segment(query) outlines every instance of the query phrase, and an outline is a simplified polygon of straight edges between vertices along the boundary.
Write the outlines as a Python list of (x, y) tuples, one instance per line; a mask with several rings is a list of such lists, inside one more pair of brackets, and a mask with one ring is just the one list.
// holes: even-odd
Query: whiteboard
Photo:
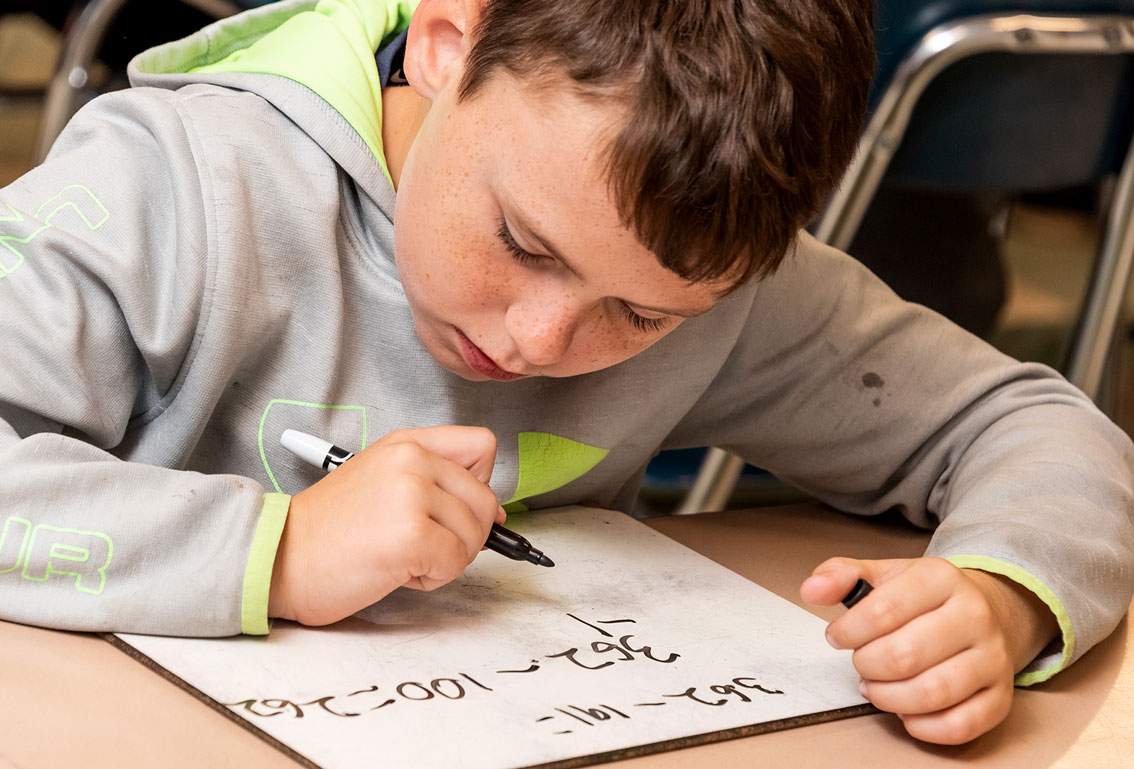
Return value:
[(461, 578), (431, 593), (401, 589), (351, 618), (323, 629), (276, 621), (268, 637), (182, 639), (120, 634), (119, 638), (179, 678), (315, 764), (326, 769), (357, 769), (361, 767), (501, 769), (569, 761), (574, 766), (614, 757), (611, 751), (649, 752), (646, 746), (863, 704), (849, 652), (834, 651), (824, 642), (824, 621), (623, 514), (590, 508), (573, 507), (509, 517), (509, 524), (555, 561), (553, 569), (512, 561), (490, 551), (482, 552)]

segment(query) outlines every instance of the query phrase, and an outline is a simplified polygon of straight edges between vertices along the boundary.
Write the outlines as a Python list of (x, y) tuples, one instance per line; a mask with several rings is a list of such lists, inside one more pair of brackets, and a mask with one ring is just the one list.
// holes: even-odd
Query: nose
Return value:
[(520, 354), (526, 363), (532, 366), (543, 367), (549, 366), (561, 360), (569, 350), (583, 318), (583, 306), (572, 297), (564, 296), (550, 298), (545, 295), (514, 304), (509, 309), (507, 315), (507, 329)]

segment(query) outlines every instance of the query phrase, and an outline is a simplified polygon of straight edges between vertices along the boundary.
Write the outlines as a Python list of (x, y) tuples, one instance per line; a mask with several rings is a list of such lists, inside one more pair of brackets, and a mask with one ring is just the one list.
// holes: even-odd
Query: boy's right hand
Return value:
[(382, 598), (400, 585), (429, 591), (457, 577), (482, 549), (494, 521), (503, 523), (504, 513), (488, 484), (495, 460), (496, 440), (489, 430), (475, 427), (445, 426), (395, 431), (387, 435), (302, 492), (292, 497), (273, 571), (267, 615), (292, 620), (308, 625), (323, 625), (342, 619)]

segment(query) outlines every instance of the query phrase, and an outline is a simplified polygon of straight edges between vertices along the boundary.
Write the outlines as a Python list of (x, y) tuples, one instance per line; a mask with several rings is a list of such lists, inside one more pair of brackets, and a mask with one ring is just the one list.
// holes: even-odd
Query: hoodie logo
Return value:
[[(27, 221), (20, 212), (8, 205), (8, 216), (0, 208), (0, 280), (14, 271), (25, 262), (22, 247), (29, 244), (42, 233), (51, 228), (58, 217), (70, 212), (75, 216), (91, 231), (99, 229), (109, 218), (108, 210), (89, 189), (81, 185), (69, 185), (39, 207), (31, 222)], [(13, 234), (21, 229), (26, 231), (37, 222), (43, 223), (23, 236)]]
[(101, 532), (58, 527), (42, 523), (37, 525), (28, 520), (9, 515), (0, 531), (0, 574), (18, 571), (19, 576), (26, 580), (37, 582), (45, 582), (54, 577), (72, 580), (76, 590), (93, 595), (101, 595), (105, 586), (107, 569), (112, 559), (113, 543), (109, 536)]

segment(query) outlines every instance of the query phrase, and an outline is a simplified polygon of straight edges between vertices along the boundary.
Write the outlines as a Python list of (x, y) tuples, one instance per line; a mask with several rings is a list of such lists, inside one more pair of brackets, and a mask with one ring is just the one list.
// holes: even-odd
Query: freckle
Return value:
[(875, 398), (872, 402), (874, 407), (879, 407), (881, 404), (881, 398)]
[(884, 386), (884, 380), (876, 373), (872, 372), (868, 372), (863, 375), (861, 380), (863, 385), (868, 388), (880, 388)]

